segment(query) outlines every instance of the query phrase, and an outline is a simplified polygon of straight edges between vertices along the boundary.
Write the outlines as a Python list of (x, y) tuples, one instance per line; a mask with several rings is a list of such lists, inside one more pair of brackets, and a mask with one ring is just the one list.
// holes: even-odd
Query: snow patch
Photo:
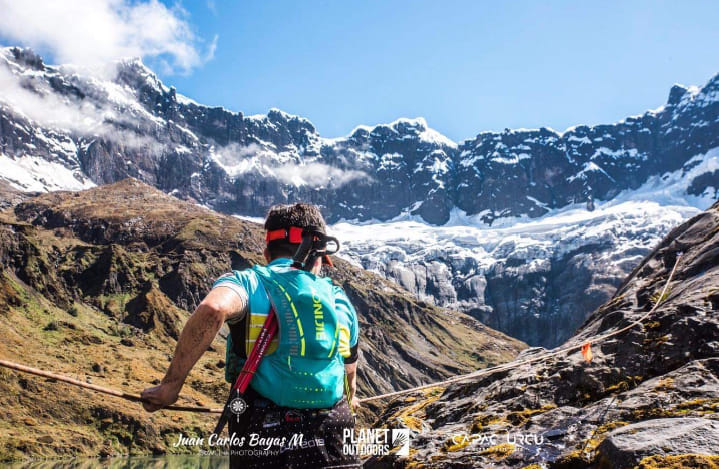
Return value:
[(88, 189), (96, 185), (84, 176), (79, 168), (69, 168), (61, 163), (48, 161), (44, 158), (32, 156), (23, 156), (16, 158), (12, 158), (4, 154), (0, 154), (0, 178), (5, 180), (16, 189), (31, 192), (47, 192), (57, 190), (77, 190)]

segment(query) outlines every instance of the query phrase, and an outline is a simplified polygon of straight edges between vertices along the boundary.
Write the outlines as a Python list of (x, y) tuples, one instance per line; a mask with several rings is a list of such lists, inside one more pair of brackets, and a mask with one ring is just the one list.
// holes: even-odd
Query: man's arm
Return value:
[(356, 397), (356, 387), (358, 352), (358, 344), (356, 344), (350, 348), (350, 356), (345, 358), (345, 371), (348, 388), (348, 399), (353, 410), (361, 405)]
[(349, 355), (344, 358), (348, 398), (352, 409), (359, 407), (360, 403), (356, 396), (357, 360), (358, 362), (358, 342), (359, 326), (356, 311), (343, 289), (338, 286), (334, 286), (335, 300), (335, 306), (343, 312), (349, 320), (349, 337), (345, 337), (349, 348)]
[(352, 410), (360, 406), (359, 401), (356, 396), (356, 378), (357, 362), (349, 364), (345, 364), (345, 371), (347, 379), (349, 391), (348, 399), (351, 404)]
[(245, 311), (246, 301), (246, 296), (238, 295), (234, 289), (226, 288), (214, 288), (205, 298), (190, 317), (183, 329), (178, 340), (172, 361), (160, 385), (145, 389), (140, 396), (144, 399), (143, 406), (148, 412), (153, 412), (175, 402), (190, 370), (210, 345), (226, 319)]

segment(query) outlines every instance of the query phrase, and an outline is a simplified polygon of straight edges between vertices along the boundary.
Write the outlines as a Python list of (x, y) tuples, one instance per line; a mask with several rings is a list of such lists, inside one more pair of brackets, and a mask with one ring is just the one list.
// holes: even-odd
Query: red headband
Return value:
[(289, 243), (294, 244), (300, 244), (302, 241), (302, 236), (303, 228), (295, 227), (294, 226), (287, 229), (283, 228), (269, 231), (266, 234), (266, 243), (268, 244), (272, 241), (286, 239)]
[[(268, 244), (273, 241), (278, 240), (286, 240), (292, 244), (300, 244), (302, 241), (303, 228), (292, 226), (287, 229), (283, 228), (269, 231), (266, 234), (266, 243)], [(332, 267), (334, 266), (329, 256), (325, 255), (323, 258), (323, 263)]]

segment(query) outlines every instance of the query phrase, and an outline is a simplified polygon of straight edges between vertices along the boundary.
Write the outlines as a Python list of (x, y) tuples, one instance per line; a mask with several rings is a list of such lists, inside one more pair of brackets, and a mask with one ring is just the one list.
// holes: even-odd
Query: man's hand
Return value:
[(352, 412), (353, 411), (355, 411), (362, 406), (359, 400), (356, 396), (353, 396), (350, 403)]
[(142, 399), (144, 400), (142, 404), (145, 410), (149, 412), (153, 412), (172, 404), (177, 401), (179, 393), (179, 389), (176, 385), (169, 383), (164, 383), (157, 386), (146, 388), (141, 394)]

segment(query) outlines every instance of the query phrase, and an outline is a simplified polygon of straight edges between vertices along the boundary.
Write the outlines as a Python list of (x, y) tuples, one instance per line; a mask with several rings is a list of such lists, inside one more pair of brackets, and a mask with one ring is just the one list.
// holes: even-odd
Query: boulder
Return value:
[(719, 454), (719, 421), (705, 418), (659, 418), (627, 425), (612, 431), (598, 447), (598, 453), (600, 467), (618, 469), (635, 467), (646, 456), (657, 456), (685, 454), (689, 453), (698, 454), (715, 455)]

